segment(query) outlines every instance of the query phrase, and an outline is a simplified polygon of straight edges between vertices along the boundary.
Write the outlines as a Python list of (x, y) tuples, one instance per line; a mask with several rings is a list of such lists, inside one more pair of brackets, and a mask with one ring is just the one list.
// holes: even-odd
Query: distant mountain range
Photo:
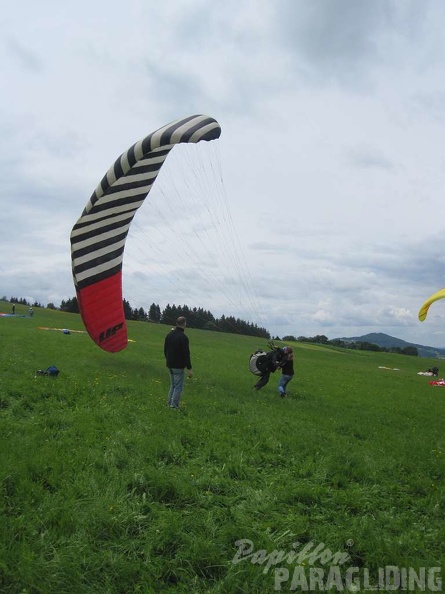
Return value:
[(387, 348), (396, 347), (404, 348), (410, 346), (416, 347), (420, 357), (435, 358), (445, 358), (445, 348), (439, 348), (426, 346), (408, 342), (388, 335), (383, 333), (371, 333), (357, 337), (341, 338), (339, 339), (348, 342), (367, 342), (378, 345), (378, 346)]

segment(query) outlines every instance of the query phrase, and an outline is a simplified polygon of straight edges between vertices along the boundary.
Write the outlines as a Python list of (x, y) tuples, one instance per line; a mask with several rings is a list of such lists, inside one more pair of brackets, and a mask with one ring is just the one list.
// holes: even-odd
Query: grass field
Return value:
[[(362, 352), (294, 343), (296, 376), (289, 386), (289, 397), (281, 400), (277, 393), (278, 374), (260, 394), (251, 392), (255, 378), (246, 368), (250, 353), (266, 344), (260, 339), (188, 329), (195, 376), (186, 382), (181, 413), (167, 408), (168, 376), (162, 353), (163, 339), (170, 327), (130, 321), (128, 349), (113, 355), (101, 351), (86, 334), (43, 330), (38, 327), (84, 329), (78, 315), (36, 308), (34, 317), (0, 318), (0, 415), (2, 446), (2, 535), (0, 565), (0, 591), (5, 594), (150, 593), (260, 593), (292, 590), (292, 577), (297, 566), (309, 576), (312, 568), (329, 569), (329, 552), (346, 555), (342, 568), (353, 567), (377, 580), (379, 568), (393, 566), (417, 571), (444, 565), (445, 522), (444, 443), (445, 388), (429, 386), (427, 378), (416, 374), (438, 361), (385, 353)], [(62, 373), (55, 379), (35, 375), (35, 371), (55, 364)], [(299, 559), (286, 558), (272, 565), (274, 551), (301, 553)], [(250, 555), (242, 555), (240, 540), (251, 546)], [(421, 591), (420, 584), (408, 582), (404, 590)], [(11, 312), (10, 303), (0, 302), (0, 311)], [(318, 559), (307, 555), (316, 549), (321, 552)]]

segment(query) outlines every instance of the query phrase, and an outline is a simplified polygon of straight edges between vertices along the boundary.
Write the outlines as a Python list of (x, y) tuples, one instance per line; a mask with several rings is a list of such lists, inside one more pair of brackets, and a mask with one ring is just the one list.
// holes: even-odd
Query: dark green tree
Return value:
[(418, 356), (418, 350), (416, 347), (412, 346), (408, 346), (401, 349), (401, 353), (406, 355), (413, 356)]
[(65, 312), (74, 313), (79, 313), (79, 308), (78, 304), (77, 297), (74, 297), (67, 300), (62, 300), (60, 307), (60, 310)]
[(123, 299), (123, 302), (124, 316), (126, 320), (130, 320), (132, 319), (133, 311), (129, 302), (125, 299)]
[(159, 323), (161, 320), (161, 313), (160, 306), (154, 303), (152, 303), (149, 309), (148, 315), (148, 319), (152, 322)]

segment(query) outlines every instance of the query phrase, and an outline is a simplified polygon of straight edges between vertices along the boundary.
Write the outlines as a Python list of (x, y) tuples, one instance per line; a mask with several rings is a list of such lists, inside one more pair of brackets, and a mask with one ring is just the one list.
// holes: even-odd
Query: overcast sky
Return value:
[[(153, 190), (135, 217), (124, 258), (124, 295), (133, 307), (181, 303), (251, 320), (276, 335), (347, 337), (380, 331), (418, 344), (445, 347), (445, 301), (434, 303), (424, 324), (417, 321), (418, 310), (428, 296), (445, 286), (444, 220), (445, 144), (445, 5), (442, 0), (205, 0), (77, 0), (73, 2), (23, 0), (3, 6), (0, 27), (1, 84), (0, 101), (1, 234), (0, 295), (56, 304), (75, 295), (71, 272), (69, 234), (101, 178), (117, 157), (136, 141), (170, 121), (192, 114), (210, 114), (221, 123), (222, 137), (190, 156), (180, 146), (171, 153)], [(201, 197), (189, 198), (182, 189), (192, 167), (199, 169), (192, 179), (209, 183)]]

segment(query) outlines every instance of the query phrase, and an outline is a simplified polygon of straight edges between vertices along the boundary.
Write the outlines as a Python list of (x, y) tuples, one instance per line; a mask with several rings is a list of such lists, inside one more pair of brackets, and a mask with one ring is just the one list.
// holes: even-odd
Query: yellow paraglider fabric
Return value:
[(418, 313), (418, 317), (420, 321), (424, 321), (426, 319), (428, 311), (432, 303), (440, 299), (445, 298), (445, 287), (432, 295), (428, 298), (422, 306)]

